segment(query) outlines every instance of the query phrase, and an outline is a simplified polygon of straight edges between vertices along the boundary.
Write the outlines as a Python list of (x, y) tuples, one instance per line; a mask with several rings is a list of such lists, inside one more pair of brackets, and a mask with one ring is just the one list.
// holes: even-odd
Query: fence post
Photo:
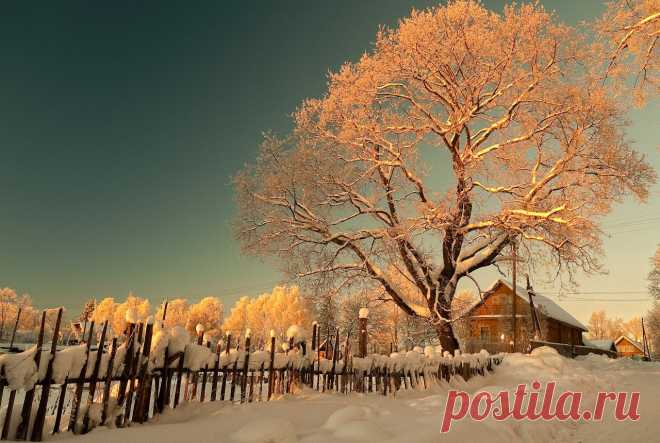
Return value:
[(106, 380), (104, 388), (103, 397), (103, 408), (102, 413), (101, 424), (105, 424), (107, 417), (108, 404), (109, 400), (114, 368), (114, 360), (116, 356), (117, 344), (117, 339), (115, 336), (112, 341), (110, 357), (108, 363), (106, 373)]
[(63, 312), (63, 308), (59, 308), (53, 336), (51, 344), (50, 355), (47, 370), (44, 379), (42, 383), (41, 396), (37, 409), (31, 437), (31, 441), (41, 441), (45, 419), (46, 410), (49, 396), (54, 362), (57, 349), (57, 343), (59, 336), (60, 326)]
[(317, 347), (316, 345), (316, 341), (318, 330), (318, 324), (315, 320), (312, 324), (313, 328), (312, 335), (312, 341), (311, 350), (314, 351), (315, 351)]
[(183, 374), (183, 367), (185, 354), (185, 350), (179, 353), (178, 361), (177, 366), (177, 380), (175, 388), (175, 392), (173, 408), (176, 408), (178, 405), (180, 397), (181, 385)]
[[(34, 386), (25, 393), (21, 415), (22, 418), (17, 430), (16, 435), (16, 440), (23, 440), (27, 439), (29, 423), (31, 415), (32, 404), (34, 399), (35, 388)], [(41, 325), (34, 359), (38, 374), (41, 358), (41, 349), (43, 345), (44, 332), (45, 326), (46, 310), (44, 310), (42, 314)]]
[[(161, 373), (160, 389), (157, 393), (157, 402), (155, 408), (155, 412), (161, 413), (164, 411), (164, 407), (167, 402), (169, 407), (170, 395), (170, 390), (171, 376), (169, 358), (169, 345), (165, 348), (164, 354), (163, 367)], [(162, 318), (162, 327), (165, 328), (165, 323), (169, 301), (166, 299), (164, 303)]]
[(243, 373), (241, 379), (241, 386), (240, 403), (244, 403), (246, 398), (247, 379), (248, 375), (249, 365), (250, 351), (251, 337), (251, 333), (250, 329), (247, 329), (245, 335), (245, 355), (243, 367)]
[(259, 386), (259, 390), (258, 399), (260, 403), (262, 401), (262, 397), (263, 385), (265, 374), (265, 363), (262, 361), (260, 368)]
[(218, 374), (220, 360), (221, 346), (221, 340), (218, 340), (216, 347), (216, 355), (215, 362), (213, 370), (212, 387), (211, 394), (211, 401), (216, 401), (217, 396)]
[[(229, 368), (229, 362), (227, 362), (227, 366), (223, 368), (223, 377), (221, 387), (221, 401), (224, 401), (225, 397), (226, 384)], [(232, 338), (231, 333), (227, 332), (226, 337), (226, 349), (225, 353), (227, 357), (229, 357), (231, 345), (231, 340)]]
[(361, 359), (367, 357), (367, 327), (369, 311), (367, 307), (359, 309), (359, 317), (358, 321), (359, 325), (359, 351)]
[(97, 346), (97, 351), (96, 358), (90, 380), (89, 387), (88, 402), (87, 400), (88, 407), (83, 418), (83, 423), (82, 434), (87, 433), (89, 429), (89, 410), (93, 403), (97, 382), (99, 370), (103, 352), (108, 323), (107, 319), (104, 323), (100, 340)]
[(164, 408), (167, 397), (167, 402), (169, 405), (169, 372), (170, 374), (169, 367), (170, 366), (169, 359), (169, 344), (164, 351), (163, 368), (162, 366), (160, 386), (157, 386), (157, 400), (155, 410), (155, 412), (160, 413), (164, 412)]
[[(204, 371), (202, 376), (202, 380), (200, 396), (200, 402), (204, 402), (205, 398), (206, 388), (208, 368), (208, 364), (209, 363), (205, 364)], [(210, 341), (211, 340), (207, 341), (207, 349), (210, 349), (210, 345), (211, 345)]]
[(348, 332), (346, 338), (344, 349), (344, 362), (342, 370), (342, 389), (343, 393), (348, 393), (348, 385), (347, 381), (349, 372), (348, 369), (349, 358), (350, 344), (350, 332)]
[(271, 330), (270, 333), (271, 338), (270, 357), (269, 375), (268, 388), (268, 400), (270, 401), (273, 393), (274, 375), (274, 367), (275, 345), (275, 334), (274, 330)]
[(9, 347), (9, 352), (12, 352), (12, 347), (13, 349), (16, 334), (19, 323), (20, 318), (22, 311), (22, 307), (19, 307), (18, 312), (17, 310), (17, 315), (15, 323), (13, 330), (11, 339)]
[[(205, 329), (203, 325), (200, 323), (197, 324), (195, 329), (197, 336), (197, 342), (196, 342), (198, 346), (202, 346), (203, 342), (203, 336)], [(192, 385), (193, 383), (192, 392), (192, 399), (195, 399), (197, 394), (197, 387), (199, 379), (199, 371), (195, 371), (192, 378)], [(188, 388), (185, 392), (187, 393)]]
[(331, 374), (329, 389), (331, 390), (334, 388), (335, 384), (336, 365), (338, 357), (339, 345), (339, 328), (336, 329), (335, 343), (333, 351), (333, 356)]
[(133, 401), (133, 396), (135, 392), (135, 384), (140, 361), (140, 348), (143, 344), (144, 323), (138, 323), (137, 341), (139, 345), (137, 349), (137, 354), (133, 360), (129, 378), (129, 386), (126, 398), (126, 406), (124, 418), (124, 424), (128, 423), (131, 419), (132, 415)]
[[(127, 337), (126, 350), (124, 357), (124, 365), (120, 379), (119, 390), (117, 401), (117, 407), (121, 409), (126, 398), (126, 390), (134, 357), (135, 335), (135, 326), (132, 322), (128, 322), (127, 329), (125, 332)], [(121, 417), (116, 417), (116, 424), (118, 427), (121, 423)]]
[(167, 299), (166, 299), (164, 303), (164, 307), (162, 317), (163, 325), (164, 323), (166, 318), (168, 306), (169, 303)]
[[(6, 434), (8, 430), (8, 425), (9, 419), (6, 417), (11, 417), (11, 409), (13, 409), (13, 405), (15, 396), (15, 391), (10, 391), (10, 399), (9, 405), (6, 412), (5, 425), (3, 425), (2, 434), (1, 440), (6, 438)], [(4, 388), (7, 383), (3, 377), (0, 381), (0, 405), (4, 392)], [(14, 326), (13, 332), (12, 333), (12, 337), (15, 337), (18, 325), (18, 315), (17, 320)], [(10, 347), (13, 347), (13, 338)], [(20, 315), (20, 309), (19, 312)], [(7, 428), (7, 430), (4, 429)]]
[(66, 377), (63, 383), (60, 388), (60, 394), (58, 402), (55, 421), (52, 433), (54, 435), (60, 432), (61, 417), (63, 412), (64, 402), (67, 390), (68, 382), (68, 377)]
[[(235, 391), (237, 378), (238, 374), (237, 375), (238, 363), (238, 353), (236, 359), (234, 362), (232, 368), (232, 376), (230, 394), (230, 401), (234, 403), (235, 395)], [(240, 336), (237, 340), (236, 348), (237, 354), (240, 349)]]
[(0, 438), (2, 440), (6, 440), (8, 436), (9, 428), (13, 411), (14, 401), (15, 403), (16, 390), (11, 390), (8, 402), (7, 408), (3, 425), (2, 432)]
[(139, 378), (136, 396), (135, 409), (131, 421), (135, 421), (142, 424), (145, 420), (145, 410), (147, 415), (150, 406), (151, 390), (151, 384), (150, 375), (148, 369), (151, 344), (153, 332), (153, 323), (147, 323), (145, 330), (145, 336), (142, 348), (142, 356), (139, 361)]
[(90, 321), (90, 325), (88, 338), (86, 346), (86, 350), (85, 361), (81, 369), (76, 385), (75, 398), (74, 396), (71, 414), (69, 422), (69, 428), (74, 434), (77, 433), (75, 426), (82, 396), (82, 393), (84, 385), (84, 380), (86, 375), (89, 358), (90, 349), (93, 336), (94, 325), (94, 321)]

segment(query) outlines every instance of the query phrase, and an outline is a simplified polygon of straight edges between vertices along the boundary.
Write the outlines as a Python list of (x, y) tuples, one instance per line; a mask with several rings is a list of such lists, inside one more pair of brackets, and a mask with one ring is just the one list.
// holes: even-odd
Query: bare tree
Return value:
[(660, 246), (659, 244), (654, 255), (650, 260), (651, 264), (651, 270), (648, 275), (648, 289), (650, 294), (655, 300), (660, 301)]
[(605, 310), (600, 310), (592, 313), (588, 324), (589, 330), (589, 334), (590, 338), (595, 339), (603, 339), (608, 338), (609, 332), (609, 321), (606, 314)]
[[(655, 174), (647, 162), (626, 142), (624, 111), (617, 89), (592, 70), (590, 60), (607, 58), (602, 47), (586, 43), (582, 37), (537, 5), (508, 6), (500, 16), (474, 1), (458, 1), (410, 15), (395, 29), (381, 29), (373, 51), (329, 76), (328, 92), (323, 98), (306, 100), (295, 114), (295, 130), (283, 139), (267, 134), (258, 160), (234, 177), (237, 200), (237, 233), (245, 252), (278, 257), (292, 277), (302, 279), (331, 278), (338, 289), (360, 281), (379, 286), (408, 316), (429, 318), (444, 348), (452, 351), (458, 346), (452, 329), (451, 304), (459, 281), (478, 270), (495, 264), (515, 237), (523, 260), (550, 266), (570, 281), (575, 271), (598, 272), (601, 249), (599, 219), (629, 193), (644, 201)], [(389, 270), (414, 287), (422, 306), (407, 299)]]
[(651, 348), (652, 354), (656, 360), (660, 359), (660, 302), (656, 301), (653, 306), (648, 312), (644, 318), (646, 329), (647, 327), (648, 340)]

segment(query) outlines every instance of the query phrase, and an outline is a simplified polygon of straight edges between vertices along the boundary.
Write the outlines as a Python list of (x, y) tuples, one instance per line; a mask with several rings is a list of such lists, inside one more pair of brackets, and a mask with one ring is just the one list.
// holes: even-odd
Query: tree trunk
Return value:
[(454, 334), (452, 323), (445, 321), (441, 321), (435, 324), (435, 329), (442, 347), (443, 351), (449, 351), (453, 356), (455, 350), (459, 349), (459, 345), (457, 340)]
[(443, 350), (449, 352), (453, 355), (456, 350), (459, 349), (459, 344), (454, 332), (453, 323), (446, 320), (452, 318), (451, 301), (448, 302), (443, 295), (449, 293), (449, 300), (453, 300), (457, 286), (456, 281), (447, 278), (441, 279), (435, 289), (439, 295), (437, 299), (437, 306), (433, 306), (433, 301), (429, 300), (429, 310), (431, 314), (431, 318), (437, 335)]

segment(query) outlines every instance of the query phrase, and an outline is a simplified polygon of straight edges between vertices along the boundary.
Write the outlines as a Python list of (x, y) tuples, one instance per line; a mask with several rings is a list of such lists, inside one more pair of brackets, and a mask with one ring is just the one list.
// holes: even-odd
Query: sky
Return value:
[[(243, 256), (230, 228), (235, 209), (230, 178), (246, 163), (254, 160), (263, 131), (285, 132), (290, 126), (290, 114), (304, 98), (323, 95), (327, 73), (370, 49), (379, 25), (393, 25), (413, 8), (424, 8), (438, 1), (382, 0), (375, 1), (193, 2), (183, 7), (181, 2), (47, 2), (36, 8), (22, 1), (4, 5), (0, 23), (0, 94), (0, 287), (8, 286), (31, 295), (37, 307), (65, 306), (71, 314), (79, 311), (85, 299), (111, 296), (122, 300), (129, 290), (158, 304), (165, 298), (184, 297), (193, 302), (207, 295), (219, 296), (228, 306), (239, 296), (266, 292), (282, 278), (273, 264)], [(646, 206), (630, 202), (616, 208), (604, 224), (611, 237), (605, 241), (607, 275), (579, 278), (584, 295), (562, 298), (561, 304), (585, 322), (593, 310), (602, 308), (625, 318), (643, 313), (651, 305), (644, 292), (649, 259), (660, 239), (660, 188), (656, 185)], [(630, 135), (660, 170), (660, 152), (652, 136), (660, 117), (658, 102), (632, 112)], [(604, 10), (601, 0), (548, 0), (541, 2), (571, 25), (596, 16)], [(504, 1), (483, 1), (487, 7), (500, 11)], [(492, 274), (479, 275), (486, 287)]]

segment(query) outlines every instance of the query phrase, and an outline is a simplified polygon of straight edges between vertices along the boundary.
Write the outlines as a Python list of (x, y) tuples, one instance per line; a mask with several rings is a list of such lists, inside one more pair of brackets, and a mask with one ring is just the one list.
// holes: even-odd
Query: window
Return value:
[(483, 342), (490, 342), (490, 331), (488, 327), (480, 327), (480, 340)]

